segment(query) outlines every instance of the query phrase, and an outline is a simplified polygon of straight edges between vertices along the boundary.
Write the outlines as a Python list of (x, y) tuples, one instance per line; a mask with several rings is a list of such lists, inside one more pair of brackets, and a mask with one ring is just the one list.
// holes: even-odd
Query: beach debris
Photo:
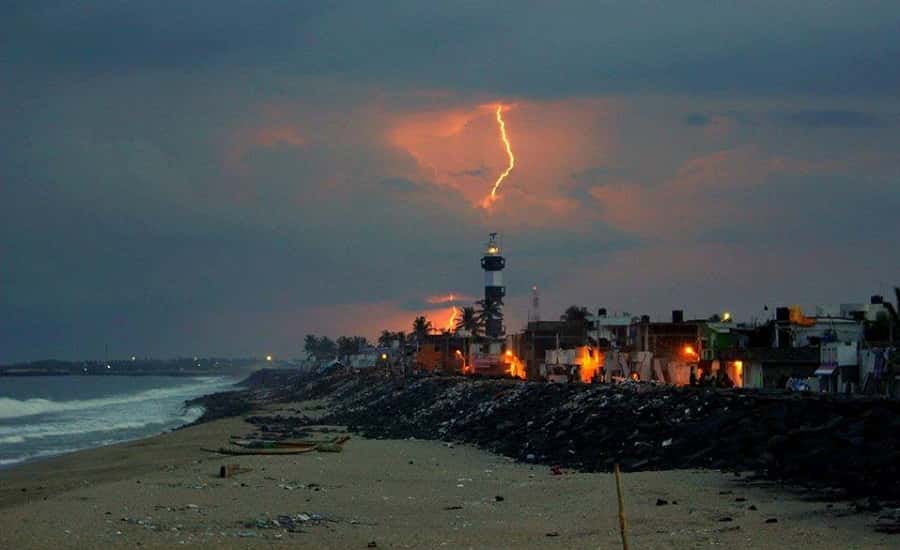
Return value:
[(559, 535), (559, 533), (555, 531), (551, 531), (553, 532), (548, 532), (544, 535), (547, 537), (558, 537)]
[(371, 541), (367, 543), (367, 548), (377, 548), (377, 542), (375, 541)]
[(656, 506), (664, 506), (669, 504), (670, 503), (666, 500), (661, 498), (658, 498), (656, 501)]
[(220, 478), (224, 478), (226, 479), (231, 478), (238, 474), (245, 473), (252, 471), (252, 469), (248, 468), (242, 468), (239, 464), (233, 463), (231, 464), (225, 464), (220, 466), (219, 475)]
[(771, 524), (778, 523), (778, 519), (776, 518), (767, 518), (765, 521), (766, 524)]
[(502, 502), (506, 499), (502, 496), (498, 495), (494, 497), (494, 500), (497, 502)]
[(256, 520), (245, 522), (243, 526), (247, 528), (264, 529), (275, 529), (293, 533), (299, 533), (304, 532), (303, 527), (323, 525), (328, 522), (338, 522), (335, 520), (329, 519), (317, 513), (299, 513), (291, 515), (287, 514), (279, 515), (274, 518), (266, 516), (258, 518)]
[(874, 526), (875, 531), (887, 534), (900, 534), (900, 518), (885, 518), (881, 517), (876, 522)]

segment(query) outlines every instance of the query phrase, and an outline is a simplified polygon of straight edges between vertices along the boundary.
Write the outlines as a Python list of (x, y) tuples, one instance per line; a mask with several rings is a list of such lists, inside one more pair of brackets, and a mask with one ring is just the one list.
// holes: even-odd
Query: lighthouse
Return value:
[(485, 284), (483, 309), (485, 333), (489, 339), (499, 340), (504, 335), (502, 307), (506, 289), (503, 285), (502, 272), (505, 266), (505, 259), (501, 254), (501, 248), (497, 239), (497, 233), (490, 233), (484, 256), (481, 259), (481, 266), (484, 272), (484, 278)]

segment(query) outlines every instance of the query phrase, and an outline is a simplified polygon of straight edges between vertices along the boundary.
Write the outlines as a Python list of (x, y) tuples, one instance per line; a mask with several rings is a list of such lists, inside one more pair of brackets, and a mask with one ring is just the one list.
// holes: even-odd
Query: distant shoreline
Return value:
[(108, 376), (162, 376), (185, 377), (208, 376), (233, 376), (239, 374), (232, 372), (210, 371), (193, 371), (189, 372), (181, 371), (131, 371), (125, 372), (121, 371), (111, 372), (47, 372), (36, 371), (11, 372), (0, 372), (0, 377), (34, 377), (57, 376), (95, 376), (99, 377)]

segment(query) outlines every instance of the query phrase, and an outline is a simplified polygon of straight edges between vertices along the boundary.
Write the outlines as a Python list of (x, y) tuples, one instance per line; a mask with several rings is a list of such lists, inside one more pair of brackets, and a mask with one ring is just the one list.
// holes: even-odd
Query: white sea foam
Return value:
[(75, 434), (88, 437), (95, 434), (110, 432), (148, 428), (170, 424), (186, 424), (196, 421), (203, 413), (203, 407), (190, 407), (179, 415), (170, 415), (130, 421), (111, 422), (106, 418), (100, 417), (48, 424), (44, 424), (20, 426), (0, 426), (0, 444), (8, 444), (23, 443), (30, 440), (50, 438)]
[(10, 398), (0, 399), (0, 406), (5, 406), (0, 417), (0, 467), (40, 458), (137, 439), (197, 420), (205, 412), (202, 406), (183, 407), (184, 399), (225, 389), (234, 382), (224, 378), (208, 378), (171, 388), (155, 389), (94, 399), (63, 401), (40, 399), (17, 400)]
[(52, 456), (81, 450), (86, 447), (68, 447), (70, 448), (58, 449), (54, 449), (46, 450), (23, 456), (7, 459), (0, 459), (0, 466), (6, 466), (30, 460)]
[(228, 384), (224, 379), (207, 378), (199, 379), (199, 383), (182, 385), (170, 388), (160, 388), (142, 391), (132, 394), (113, 395), (109, 397), (81, 400), (59, 401), (37, 398), (22, 400), (10, 398), (0, 398), (0, 419), (17, 418), (52, 413), (102, 408), (111, 406), (131, 403), (197, 395), (207, 392), (213, 392)]

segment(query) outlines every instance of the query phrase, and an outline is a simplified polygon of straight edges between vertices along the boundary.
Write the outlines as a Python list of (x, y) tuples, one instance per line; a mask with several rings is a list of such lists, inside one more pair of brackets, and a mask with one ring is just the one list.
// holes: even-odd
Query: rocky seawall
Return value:
[[(441, 377), (392, 379), (378, 373), (336, 373), (315, 377), (283, 372), (257, 375), (243, 396), (230, 396), (231, 408), (250, 407), (255, 402), (329, 398), (330, 414), (314, 423), (345, 425), (368, 438), (418, 438), (467, 443), (523, 461), (552, 464), (589, 471), (610, 471), (617, 462), (626, 471), (706, 468), (739, 472), (754, 472), (769, 479), (810, 486), (848, 497), (874, 496), (883, 499), (900, 500), (900, 400), (671, 387), (647, 384), (599, 385), (562, 385), (506, 380)], [(291, 432), (314, 420), (272, 416), (254, 419), (272, 433)]]
[(500, 380), (477, 380), (462, 378), (425, 378), (403, 383), (373, 376), (333, 377), (305, 384), (303, 394), (333, 397), (333, 412), (326, 422), (346, 425), (368, 437), (391, 438), (413, 437), (470, 443), (519, 460), (553, 464), (591, 471), (610, 471), (617, 462), (625, 471), (706, 468), (740, 472), (752, 471), (771, 479), (835, 490), (844, 495), (900, 499), (900, 402), (893, 400), (671, 387), (642, 384), (607, 386), (561, 385)]

